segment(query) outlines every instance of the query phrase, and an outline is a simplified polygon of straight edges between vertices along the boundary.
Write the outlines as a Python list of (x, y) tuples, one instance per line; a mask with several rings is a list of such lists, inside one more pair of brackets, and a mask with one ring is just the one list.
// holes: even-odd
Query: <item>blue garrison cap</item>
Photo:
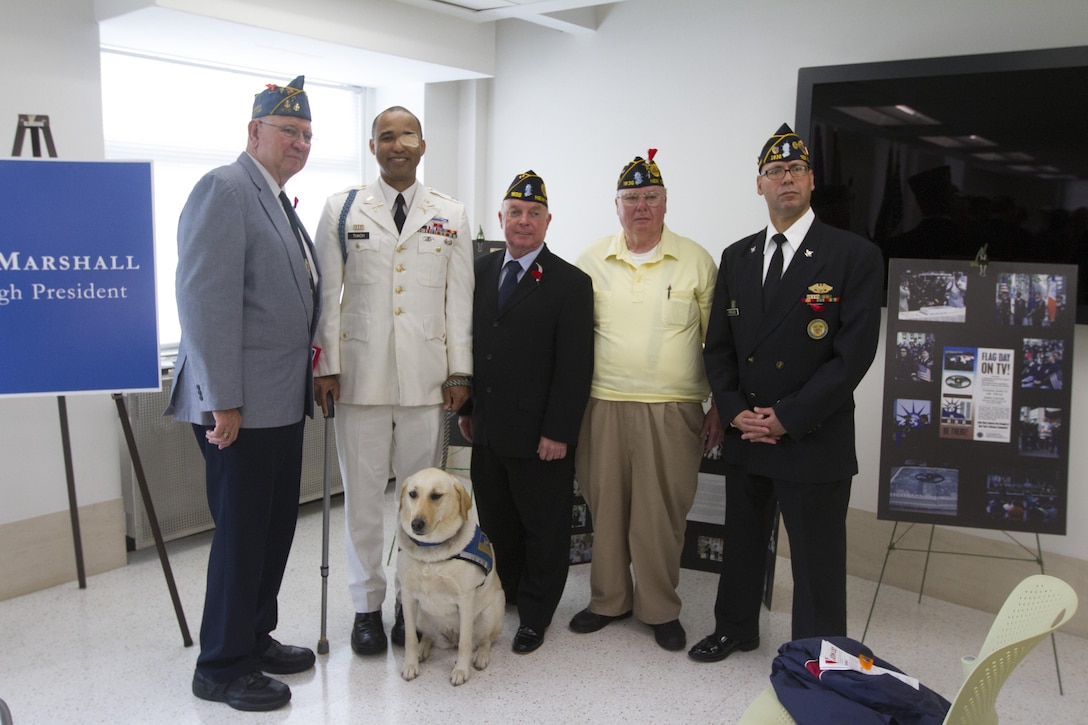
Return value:
[(256, 94), (253, 107), (252, 118), (256, 119), (272, 115), (302, 118), (306, 120), (312, 120), (307, 95), (303, 90), (304, 76), (300, 75), (284, 87), (273, 84), (268, 84), (266, 90)]

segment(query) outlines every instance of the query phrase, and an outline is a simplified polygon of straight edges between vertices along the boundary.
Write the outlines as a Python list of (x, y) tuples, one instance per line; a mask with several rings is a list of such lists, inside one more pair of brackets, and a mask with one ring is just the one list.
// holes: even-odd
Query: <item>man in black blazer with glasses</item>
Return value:
[(871, 364), (878, 344), (884, 263), (879, 248), (858, 235), (823, 224), (812, 212), (810, 202), (814, 186), (808, 148), (785, 123), (764, 145), (758, 164), (757, 191), (765, 199), (769, 214), (768, 227), (728, 247), (722, 256), (704, 350), (707, 373), (721, 419), (728, 428), (722, 448), (727, 467), (724, 559), (715, 608), (715, 630), (689, 650), (690, 658), (703, 662), (720, 661), (735, 651), (749, 651), (759, 647), (759, 612), (765, 572), (766, 551), (777, 503), (789, 537), (793, 579), (792, 638), (846, 635), (846, 521), (852, 476), (857, 473), (853, 393)]

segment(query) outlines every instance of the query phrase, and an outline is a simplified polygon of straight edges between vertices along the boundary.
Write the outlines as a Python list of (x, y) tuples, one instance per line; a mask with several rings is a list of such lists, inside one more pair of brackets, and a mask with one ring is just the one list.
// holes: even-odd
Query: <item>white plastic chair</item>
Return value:
[[(1041, 574), (1027, 577), (1011, 592), (996, 617), (977, 657), (963, 659), (965, 678), (944, 720), (944, 725), (996, 725), (999, 720), (994, 706), (1000, 690), (1013, 670), (1032, 649), (1048, 635), (1066, 623), (1078, 609), (1078, 598), (1073, 588), (1058, 578)], [(740, 717), (739, 725), (788, 725), (797, 723), (775, 696), (773, 687), (767, 687)]]

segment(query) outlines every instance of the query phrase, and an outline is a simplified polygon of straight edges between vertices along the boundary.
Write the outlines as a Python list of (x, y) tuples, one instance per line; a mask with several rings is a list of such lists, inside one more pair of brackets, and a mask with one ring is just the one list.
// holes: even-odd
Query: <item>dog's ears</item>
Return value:
[(462, 482), (455, 476), (451, 475), (454, 485), (454, 489), (458, 497), (460, 505), (462, 519), (468, 520), (468, 514), (472, 506), (472, 500), (471, 495), (467, 490)]

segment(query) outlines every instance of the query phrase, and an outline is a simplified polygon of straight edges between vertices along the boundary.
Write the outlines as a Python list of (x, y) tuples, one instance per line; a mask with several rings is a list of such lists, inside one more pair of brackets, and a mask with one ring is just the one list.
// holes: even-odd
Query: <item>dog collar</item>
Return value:
[[(449, 558), (468, 561), (478, 566), (484, 571), (485, 575), (490, 573), (494, 567), (494, 556), (493, 545), (478, 524), (473, 536), (463, 550)], [(424, 547), (438, 546), (447, 542), (423, 542), (409, 536), (409, 539), (419, 546)]]

